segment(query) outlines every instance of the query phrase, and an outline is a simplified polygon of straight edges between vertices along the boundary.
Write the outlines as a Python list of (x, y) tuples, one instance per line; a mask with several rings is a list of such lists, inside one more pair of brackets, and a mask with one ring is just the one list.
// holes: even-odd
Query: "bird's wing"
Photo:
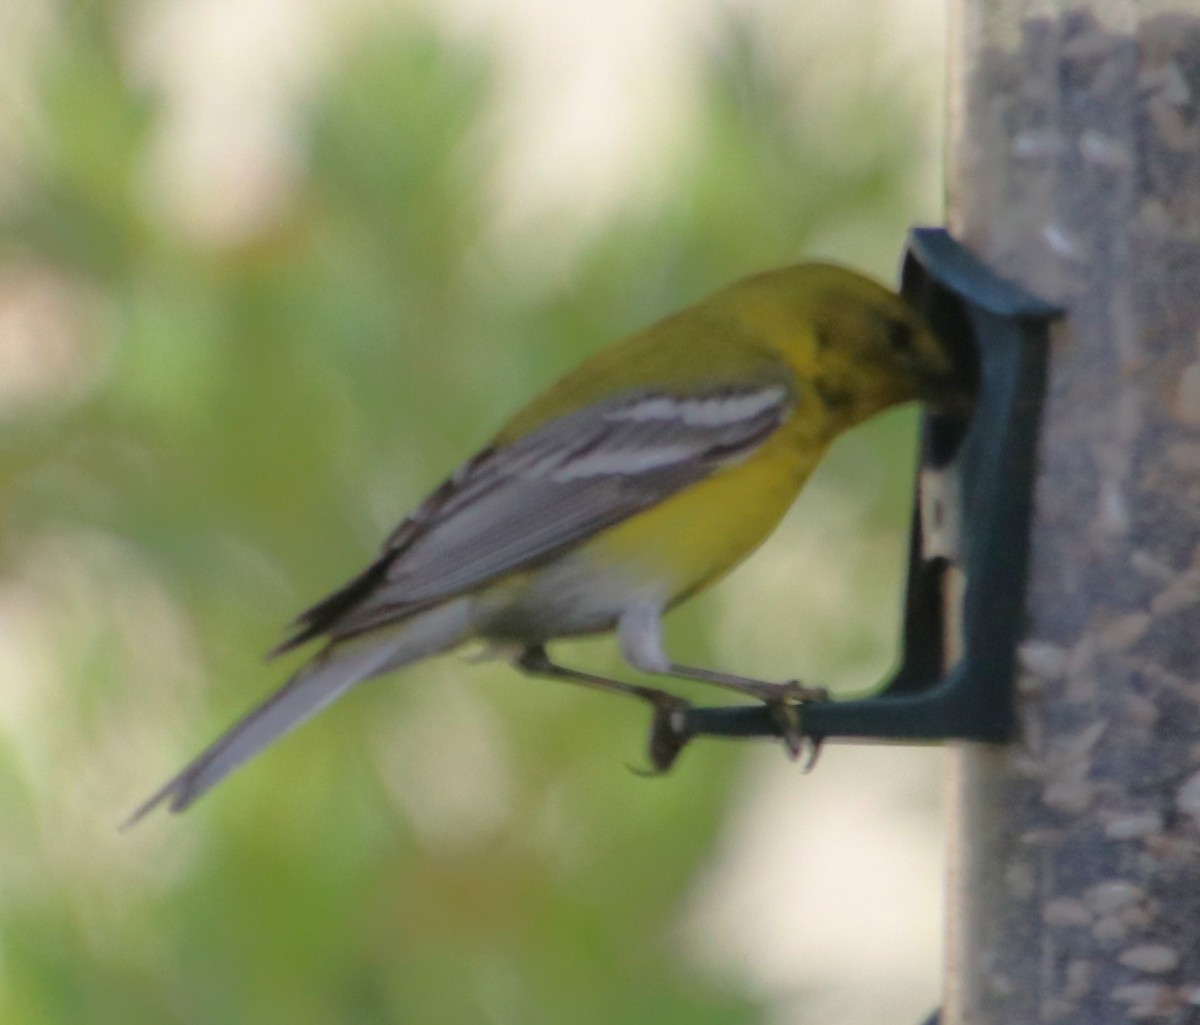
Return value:
[(724, 466), (744, 460), (790, 416), (794, 394), (782, 383), (765, 383), (683, 396), (645, 391), (600, 403), (558, 418), (508, 445), (486, 449), (444, 482), (392, 533), (378, 559), (365, 573), (297, 618), (296, 633), (277, 650), (285, 650), (326, 632), (340, 639), (464, 592), (509, 573), (536, 564), (657, 503)]

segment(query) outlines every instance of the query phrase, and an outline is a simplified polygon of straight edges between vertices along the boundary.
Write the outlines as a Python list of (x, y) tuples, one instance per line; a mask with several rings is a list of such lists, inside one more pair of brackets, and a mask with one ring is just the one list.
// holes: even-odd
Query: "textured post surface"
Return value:
[(954, 32), (949, 176), (951, 229), (1003, 273), (1069, 309), (1069, 320), (1054, 338), (1041, 444), (1019, 704), (1022, 739), (1010, 748), (967, 747), (957, 755), (955, 794), (960, 833), (954, 854), (946, 1021), (993, 1025), (1027, 1023), (1200, 1022), (1200, 118), (1200, 5), (1101, 3), (1084, 6), (1022, 0), (960, 0)]

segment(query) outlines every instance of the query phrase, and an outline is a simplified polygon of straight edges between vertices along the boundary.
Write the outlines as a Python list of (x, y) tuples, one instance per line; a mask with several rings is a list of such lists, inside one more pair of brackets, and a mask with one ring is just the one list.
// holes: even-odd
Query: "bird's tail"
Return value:
[(127, 829), (160, 804), (167, 803), (172, 812), (182, 811), (245, 761), (322, 710), (356, 684), (387, 671), (452, 648), (467, 638), (470, 632), (470, 600), (465, 597), (425, 611), (389, 629), (381, 629), (344, 641), (334, 641), (261, 705), (244, 717), (138, 808), (120, 828)]

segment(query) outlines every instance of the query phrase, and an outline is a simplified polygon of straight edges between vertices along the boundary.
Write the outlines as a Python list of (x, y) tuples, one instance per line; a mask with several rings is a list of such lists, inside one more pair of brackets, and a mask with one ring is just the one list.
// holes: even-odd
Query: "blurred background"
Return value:
[[(907, 226), (941, 220), (940, 136), (943, 29), (941, 0), (661, 0), (5, 0), (0, 15), (0, 922), (0, 1023), (569, 1023), (573, 1025), (917, 1022), (938, 1000), (941, 911), (940, 755), (915, 749), (831, 747), (807, 777), (773, 745), (695, 744), (667, 778), (639, 779), (647, 715), (637, 706), (451, 656), (364, 687), (177, 818), (158, 814), (124, 835), (115, 826), (181, 764), (281, 681), (291, 665), (262, 664), (288, 618), (359, 569), (401, 515), (521, 403), (588, 352), (742, 274), (802, 258), (834, 258), (893, 281)], [(914, 414), (905, 409), (843, 440), (779, 533), (742, 570), (671, 617), (669, 646), (683, 661), (854, 691), (874, 686), (894, 659)], [(615, 645), (604, 639), (559, 648), (563, 661), (617, 671)]]

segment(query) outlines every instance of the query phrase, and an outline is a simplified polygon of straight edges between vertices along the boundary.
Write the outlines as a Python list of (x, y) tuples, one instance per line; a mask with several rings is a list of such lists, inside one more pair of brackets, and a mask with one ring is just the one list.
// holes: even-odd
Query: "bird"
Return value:
[(723, 577), (773, 531), (837, 435), (891, 407), (918, 400), (936, 406), (962, 402), (972, 388), (962, 363), (897, 293), (861, 273), (833, 263), (803, 262), (748, 276), (594, 354), (516, 413), (481, 450), (460, 465), (401, 521), (364, 571), (299, 615), (272, 657), (320, 640), (322, 646), (284, 685), (235, 724), (141, 805), (125, 823), (130, 826), (161, 804), (179, 813), (253, 756), (338, 699), (358, 683), (478, 640), (510, 653), (515, 668), (647, 701), (657, 718), (650, 758), (660, 770), (673, 760), (684, 701), (668, 691), (584, 672), (554, 663), (545, 646), (556, 639), (615, 631), (624, 662), (641, 672), (720, 685), (769, 703), (794, 754), (798, 752), (797, 704), (819, 695), (795, 682), (773, 683), (677, 663), (663, 650), (662, 621), (665, 612)]

